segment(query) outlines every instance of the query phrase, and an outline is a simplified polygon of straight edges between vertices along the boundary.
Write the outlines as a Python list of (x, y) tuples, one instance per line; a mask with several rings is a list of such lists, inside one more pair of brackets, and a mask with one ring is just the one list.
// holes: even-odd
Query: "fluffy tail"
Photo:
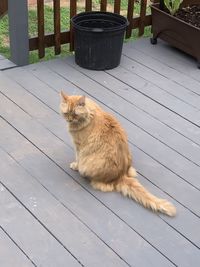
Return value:
[(115, 186), (117, 191), (122, 193), (125, 196), (127, 196), (133, 199), (143, 205), (144, 207), (149, 208), (156, 212), (160, 212), (168, 215), (169, 216), (175, 216), (176, 212), (176, 208), (169, 202), (166, 200), (157, 198), (146, 190), (139, 182), (138, 180), (134, 178), (127, 175), (122, 177)]

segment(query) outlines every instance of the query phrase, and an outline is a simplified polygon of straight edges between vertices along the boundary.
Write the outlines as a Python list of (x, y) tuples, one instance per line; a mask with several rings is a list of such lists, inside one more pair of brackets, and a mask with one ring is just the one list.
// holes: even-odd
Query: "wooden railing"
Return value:
[[(53, 15), (54, 25), (54, 32), (49, 34), (45, 33), (45, 0), (36, 0), (37, 8), (37, 14), (38, 36), (29, 38), (28, 32), (28, 0), (22, 0), (18, 1), (14, 0), (8, 0), (10, 13), (8, 9), (10, 24), (10, 40), (15, 44), (11, 45), (11, 54), (13, 54), (12, 59), (14, 58), (15, 63), (19, 65), (27, 64), (28, 60), (27, 55), (28, 51), (38, 50), (39, 59), (45, 57), (45, 48), (50, 47), (54, 47), (55, 54), (60, 54), (62, 44), (69, 44), (69, 49), (73, 52), (73, 33), (72, 26), (69, 22), (69, 29), (61, 33), (61, 0), (52, 0), (54, 16)], [(126, 32), (126, 38), (130, 38), (132, 34), (132, 29), (139, 29), (138, 32), (139, 36), (143, 36), (145, 27), (151, 25), (151, 15), (146, 15), (147, 0), (140, 0), (140, 13), (138, 17), (134, 17), (134, 10), (135, 0), (127, 0), (127, 5), (126, 16), (129, 22)], [(69, 21), (78, 11), (78, 0), (69, 0), (70, 16)], [(113, 0), (113, 11), (119, 14), (121, 10), (121, 6), (122, 0)], [(85, 0), (84, 5), (84, 11), (92, 11), (93, 4), (93, 0)], [(107, 11), (108, 5), (111, 2), (107, 0), (100, 0), (100, 11)], [(27, 28), (21, 29), (21, 25)], [(22, 41), (25, 45), (21, 45)], [(19, 53), (25, 53), (25, 57), (24, 55)], [(26, 5), (26, 8), (23, 6)]]
[(6, 14), (8, 9), (8, 0), (0, 0), (0, 18)]
[[(69, 29), (70, 30), (63, 32), (60, 31), (61, 27), (60, 22), (60, 0), (53, 0), (54, 24), (54, 33), (50, 34), (45, 34), (44, 29), (44, 0), (37, 0), (38, 20), (38, 36), (30, 39), (29, 42), (30, 51), (37, 50), (39, 51), (39, 57), (42, 58), (45, 56), (45, 47), (55, 47), (55, 54), (60, 54), (61, 50), (61, 45), (68, 43), (70, 44), (70, 50), (73, 51), (73, 33), (71, 25)], [(146, 14), (147, 0), (141, 0), (140, 16), (134, 18), (133, 14), (134, 12), (134, 0), (127, 0), (128, 3), (127, 8), (127, 18), (130, 23), (126, 31), (126, 38), (130, 37), (132, 33), (132, 30), (138, 28), (139, 30), (139, 36), (143, 35), (145, 26), (151, 25), (151, 16)], [(77, 14), (77, 0), (70, 0), (70, 19)], [(114, 12), (119, 14), (121, 9), (121, 0), (114, 0)], [(108, 1), (106, 0), (100, 0), (100, 11), (107, 11)], [(85, 11), (92, 11), (92, 0), (85, 0), (85, 8), (84, 6)]]

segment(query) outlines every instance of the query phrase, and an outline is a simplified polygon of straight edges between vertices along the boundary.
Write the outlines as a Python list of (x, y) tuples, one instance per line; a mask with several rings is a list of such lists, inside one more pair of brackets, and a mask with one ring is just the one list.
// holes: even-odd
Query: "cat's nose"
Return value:
[(68, 119), (69, 123), (70, 122), (74, 121), (72, 119)]

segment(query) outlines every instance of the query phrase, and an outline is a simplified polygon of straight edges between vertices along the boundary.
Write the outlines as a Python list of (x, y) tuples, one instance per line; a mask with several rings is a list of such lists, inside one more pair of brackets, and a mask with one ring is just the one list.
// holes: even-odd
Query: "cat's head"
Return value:
[(89, 117), (89, 113), (88, 109), (86, 105), (86, 100), (85, 96), (80, 96), (74, 95), (70, 96), (61, 91), (60, 96), (61, 94), (61, 99), (60, 110), (62, 114), (66, 120), (67, 121), (72, 124), (75, 124), (86, 121)]

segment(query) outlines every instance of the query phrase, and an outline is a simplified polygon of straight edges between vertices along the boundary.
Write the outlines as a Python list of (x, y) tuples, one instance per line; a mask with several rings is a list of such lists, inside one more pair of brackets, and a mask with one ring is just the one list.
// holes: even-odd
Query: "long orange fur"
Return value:
[(171, 203), (166, 200), (158, 198), (147, 191), (139, 182), (136, 178), (137, 176), (136, 170), (132, 166), (132, 157), (128, 145), (127, 136), (124, 130), (113, 116), (103, 110), (92, 100), (83, 96), (79, 96), (75, 95), (69, 96), (62, 92), (61, 93), (61, 101), (60, 108), (61, 112), (68, 123), (68, 129), (73, 139), (76, 153), (76, 160), (69, 165), (74, 170), (79, 171), (81, 176), (89, 178), (93, 187), (94, 188), (105, 192), (112, 191), (116, 191), (121, 192), (124, 196), (128, 196), (141, 204), (145, 207), (157, 212), (161, 212), (170, 216), (174, 216), (176, 213), (176, 209)]

